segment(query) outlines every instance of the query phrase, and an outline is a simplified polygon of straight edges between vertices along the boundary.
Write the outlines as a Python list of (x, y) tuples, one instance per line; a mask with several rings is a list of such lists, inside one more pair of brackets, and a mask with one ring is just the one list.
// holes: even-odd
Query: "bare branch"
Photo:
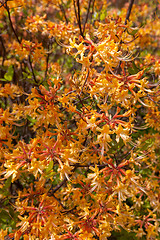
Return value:
[(86, 78), (83, 85), (79, 95), (80, 96), (83, 91), (83, 89), (87, 81), (89, 74), (89, 69), (88, 69)]
[(67, 25), (69, 21), (68, 20), (66, 15), (65, 10), (63, 6), (64, 4), (62, 0), (61, 0), (61, 4), (59, 4), (59, 6), (64, 16), (66, 23)]
[[(127, 12), (125, 20), (125, 23), (124, 23), (126, 26), (128, 19), (129, 21), (129, 19), (131, 12), (134, 1), (135, 0), (130, 0), (129, 6)], [(117, 69), (116, 73), (118, 74), (120, 72), (121, 66), (121, 61), (120, 61), (118, 66)], [(123, 42), (121, 39), (118, 51), (120, 51), (121, 47), (121, 45)], [(126, 29), (126, 27), (124, 31), (125, 33)], [(136, 39), (135, 37), (133, 41)]]
[(94, 13), (94, 8), (95, 0), (93, 0), (92, 6), (91, 19), (92, 21), (92, 17)]
[(87, 11), (86, 17), (83, 27), (83, 35), (85, 31), (85, 27), (88, 20), (90, 9), (92, 0), (89, 0)]
[(49, 60), (51, 53), (51, 49), (50, 49), (53, 42), (54, 42), (54, 38), (53, 40), (51, 39), (49, 39), (48, 46), (48, 52), (46, 58), (46, 67), (44, 77), (44, 81), (47, 77), (48, 70), (49, 64)]
[(19, 44), (21, 44), (21, 42), (13, 26), (13, 24), (11, 18), (10, 12), (9, 8), (7, 4), (7, 2), (6, 0), (5, 8), (8, 14), (8, 18), (9, 18), (10, 25), (15, 36)]
[[(80, 32), (80, 34), (84, 39), (84, 37), (81, 25), (80, 9), (80, 5), (79, 0), (76, 0), (76, 4), (75, 5), (75, 0), (72, 2), (74, 2), (74, 6), (75, 12), (76, 17)], [(77, 6), (77, 10), (76, 8)]]
[(3, 57), (2, 61), (2, 65), (3, 67), (6, 55), (6, 49), (4, 43), (4, 39), (3, 41), (2, 35), (0, 35), (0, 39), (3, 51)]
[(130, 0), (129, 6), (127, 12), (125, 22), (125, 26), (127, 23), (127, 22), (129, 19), (131, 12), (134, 1), (135, 0)]
[(34, 72), (32, 64), (30, 55), (28, 56), (28, 60), (30, 67), (30, 68), (33, 78), (36, 84), (37, 83), (38, 83), (35, 75)]
[(76, 7), (75, 0), (73, 1), (75, 14), (77, 22), (78, 22), (78, 16)]

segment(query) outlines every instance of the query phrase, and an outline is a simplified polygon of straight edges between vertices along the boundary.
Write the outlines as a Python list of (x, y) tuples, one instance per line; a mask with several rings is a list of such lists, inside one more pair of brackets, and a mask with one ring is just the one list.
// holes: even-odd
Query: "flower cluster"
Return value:
[(115, 1), (93, 1), (44, 0), (10, 1), (0, 1), (0, 28), (2, 33), (0, 39), (0, 106), (0, 239), (31, 240), (72, 239), (77, 240), (88, 239), (98, 239), (103, 240), (112, 236), (115, 240), (118, 233), (125, 232), (124, 239), (133, 236), (137, 238), (158, 239), (160, 234), (159, 221), (160, 198), (159, 187), (159, 176), (160, 168), (159, 164), (160, 118), (160, 97), (159, 76), (160, 72), (159, 45), (159, 29), (160, 21), (158, 14), (160, 7), (160, 3), (141, 3), (137, 6), (131, 1), (119, 10), (113, 6)]

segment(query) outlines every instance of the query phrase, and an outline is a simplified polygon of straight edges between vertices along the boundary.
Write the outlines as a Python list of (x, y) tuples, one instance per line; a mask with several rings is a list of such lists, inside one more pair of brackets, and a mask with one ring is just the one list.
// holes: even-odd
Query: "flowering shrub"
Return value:
[(159, 239), (160, 235), (159, 218), (160, 201), (159, 182), (160, 167), (159, 163), (160, 121), (160, 89), (159, 85), (160, 65), (160, 53), (159, 49), (160, 37), (160, 21), (158, 14), (160, 7), (160, 1), (139, 1), (139, 6), (132, 0), (119, 9), (114, 6), (114, 1), (80, 0), (20, 0), (16, 1), (0, 0), (0, 50), (1, 54), (0, 61), (0, 184), (0, 239), (31, 240), (38, 239), (45, 240), (72, 239), (76, 240), (89, 239), (124, 239)]

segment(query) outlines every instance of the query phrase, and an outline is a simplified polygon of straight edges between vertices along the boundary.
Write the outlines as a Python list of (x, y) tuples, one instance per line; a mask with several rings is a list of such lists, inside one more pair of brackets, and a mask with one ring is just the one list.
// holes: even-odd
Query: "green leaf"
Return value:
[(147, 198), (144, 203), (144, 207), (147, 209), (149, 209), (151, 206)]
[(12, 179), (12, 176), (10, 176), (5, 182), (4, 188), (7, 189), (10, 187)]
[(14, 72), (13, 66), (9, 66), (8, 70), (5, 74), (4, 77), (5, 80), (3, 81), (12, 81)]
[(152, 139), (147, 139), (143, 144), (142, 142), (142, 146), (140, 148), (142, 151), (147, 150), (148, 150), (148, 148), (152, 147), (152, 146), (154, 143), (155, 139), (154, 138)]
[(100, 16), (100, 20), (103, 21), (105, 18), (105, 13), (102, 13)]
[(135, 73), (133, 68), (132, 67), (128, 67), (128, 70), (129, 74), (134, 75)]
[(33, 126), (35, 124), (36, 120), (37, 119), (33, 119), (31, 116), (27, 115), (27, 119), (31, 122), (29, 125), (29, 126)]
[(132, 75), (137, 74), (140, 70), (136, 65), (134, 61), (132, 63), (132, 67), (128, 67), (128, 72)]
[(140, 29), (133, 29), (130, 33), (128, 29), (127, 28), (127, 33), (130, 35), (134, 36), (139, 30)]
[(106, 15), (106, 10), (103, 10), (100, 15), (100, 21), (103, 21), (106, 17), (107, 13)]
[(140, 169), (140, 173), (143, 177), (147, 177), (150, 176), (152, 172), (151, 171), (150, 169), (142, 169), (141, 171)]
[[(15, 212), (12, 207), (9, 207), (9, 212), (12, 217), (14, 217), (15, 213)], [(16, 214), (17, 214), (17, 213), (16, 212)]]
[(132, 63), (133, 68), (135, 72), (135, 74), (139, 72), (140, 70), (136, 65), (134, 61)]
[(46, 169), (46, 173), (49, 173), (53, 168), (53, 161), (50, 161), (48, 167)]
[(0, 81), (5, 81), (3, 82), (9, 81), (3, 78), (0, 78)]
[(0, 221), (6, 223), (10, 221), (11, 219), (11, 218), (8, 212), (4, 210), (3, 209), (0, 213)]

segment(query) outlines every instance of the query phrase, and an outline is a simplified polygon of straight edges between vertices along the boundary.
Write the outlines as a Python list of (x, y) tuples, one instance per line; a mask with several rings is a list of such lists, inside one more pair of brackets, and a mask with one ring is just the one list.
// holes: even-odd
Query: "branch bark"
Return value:
[(134, 0), (130, 0), (129, 6), (127, 12), (125, 20), (125, 24), (126, 26), (127, 22), (129, 19), (131, 13), (132, 7), (134, 3)]
[[(80, 32), (80, 34), (84, 39), (84, 37), (81, 24), (80, 8), (80, 5), (79, 0), (76, 0), (76, 4), (75, 5), (75, 0), (72, 2), (74, 2), (74, 6), (75, 12), (76, 17)], [(77, 6), (77, 10), (76, 8)]]
[(13, 26), (13, 24), (11, 18), (10, 12), (9, 8), (7, 4), (7, 2), (6, 0), (5, 8), (8, 14), (8, 18), (9, 18), (10, 25), (15, 36), (19, 44), (21, 44), (21, 41), (18, 36)]
[[(127, 12), (125, 20), (125, 23), (124, 24), (126, 25), (128, 20), (129, 20), (130, 15), (131, 13), (132, 7), (134, 3), (134, 0), (130, 0), (129, 6)], [(117, 69), (116, 73), (117, 75), (120, 71), (121, 67), (121, 61), (120, 61), (118, 66)], [(119, 49), (118, 50), (122, 49), (121, 48), (121, 45), (123, 42), (121, 39)], [(126, 27), (124, 31), (125, 33), (126, 29)]]
[(90, 9), (92, 0), (89, 0), (87, 11), (86, 17), (85, 20), (83, 27), (83, 35), (85, 31), (85, 27), (88, 20)]
[(4, 63), (6, 56), (6, 49), (4, 43), (4, 41), (2, 35), (0, 35), (0, 41), (2, 46), (3, 52), (2, 67), (4, 64)]
[(68, 19), (66, 15), (65, 10), (63, 6), (63, 4), (64, 4), (62, 0), (61, 0), (61, 4), (59, 4), (59, 6), (64, 16), (66, 23), (67, 25), (68, 23)]

